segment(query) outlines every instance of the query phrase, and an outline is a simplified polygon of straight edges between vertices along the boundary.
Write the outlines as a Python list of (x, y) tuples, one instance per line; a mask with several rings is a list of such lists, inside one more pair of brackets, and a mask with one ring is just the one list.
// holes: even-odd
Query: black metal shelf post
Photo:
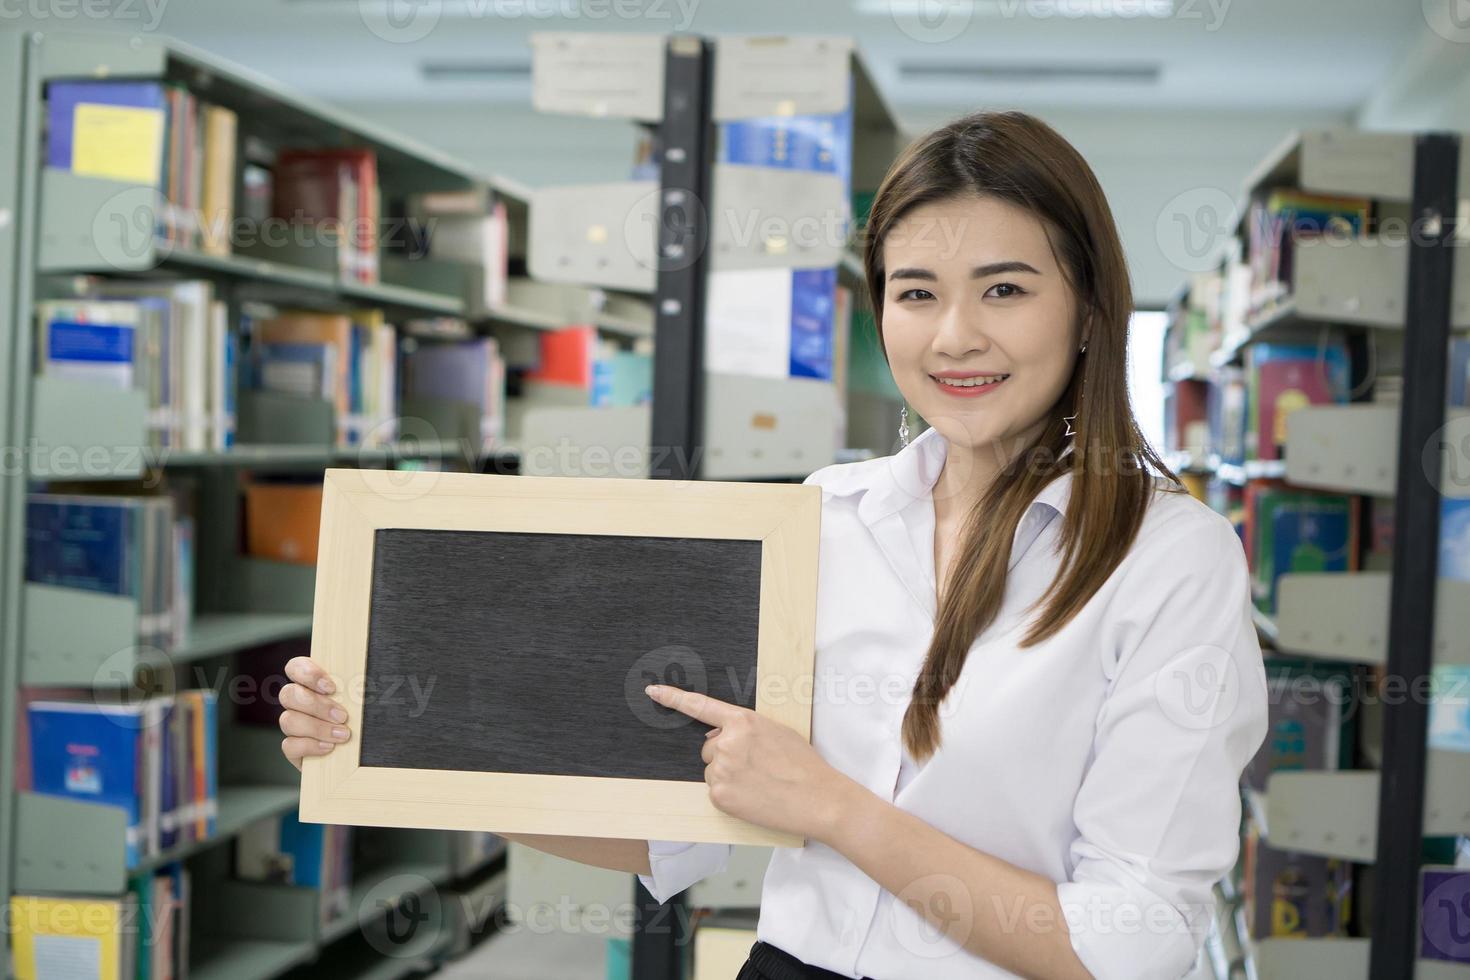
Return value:
[(1458, 135), (1427, 132), (1415, 139), (1412, 215), (1403, 361), (1404, 386), (1401, 400), (1389, 632), (1385, 678), (1402, 678), (1411, 697), (1385, 699), (1370, 965), (1371, 980), (1401, 980), (1413, 976), (1419, 947), (1419, 884), (1426, 782), (1428, 704), (1412, 694), (1432, 672), (1441, 503), (1441, 430), (1445, 421), (1446, 383), (1445, 357), (1449, 338), (1459, 146)]
[[(651, 439), (649, 463), (651, 479), (697, 479), (703, 448), (705, 285), (715, 134), (711, 111), (714, 45), (704, 38), (673, 35), (666, 44), (663, 114), (658, 143), (661, 156), (656, 258), (658, 263), (654, 301), (655, 341)], [(642, 980), (682, 980), (685, 974), (690, 921), (687, 889), (659, 904), (634, 880), (635, 917), (632, 944), (632, 976)]]

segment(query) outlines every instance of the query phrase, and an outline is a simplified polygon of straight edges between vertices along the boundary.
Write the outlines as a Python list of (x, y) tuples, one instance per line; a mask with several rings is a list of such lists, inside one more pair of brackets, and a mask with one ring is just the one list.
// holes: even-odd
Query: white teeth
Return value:
[(1000, 375), (991, 377), (979, 378), (957, 379), (949, 379), (941, 378), (935, 379), (943, 384), (956, 387), (970, 387), (981, 386), (996, 383), (1005, 379), (1009, 375)]

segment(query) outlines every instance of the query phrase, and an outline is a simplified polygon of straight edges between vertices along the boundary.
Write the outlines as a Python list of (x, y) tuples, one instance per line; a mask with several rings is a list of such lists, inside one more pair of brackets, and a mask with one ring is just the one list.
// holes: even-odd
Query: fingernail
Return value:
[(345, 740), (348, 736), (347, 730), (342, 728), (334, 728), (332, 731), (333, 736), (336, 738)]
[(344, 709), (337, 707), (339, 708), (333, 708), (330, 713), (331, 720), (338, 722), (346, 722), (346, 714)]
[(318, 683), (318, 690), (322, 693), (332, 693), (335, 689), (333, 684), (330, 679), (322, 678)]
[(662, 688), (658, 685), (649, 685), (645, 687), (645, 693), (651, 697), (656, 697), (662, 692)]
[(323, 750), (330, 750), (334, 748), (334, 743), (327, 742), (323, 741), (319, 741), (319, 748)]

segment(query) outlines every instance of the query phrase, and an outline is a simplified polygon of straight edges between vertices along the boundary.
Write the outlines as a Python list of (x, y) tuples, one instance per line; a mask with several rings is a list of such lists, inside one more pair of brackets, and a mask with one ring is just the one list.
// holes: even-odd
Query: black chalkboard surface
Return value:
[(670, 683), (753, 709), (760, 594), (761, 542), (752, 540), (406, 529), (376, 530), (366, 665), (366, 691), (380, 695), (363, 703), (361, 766), (702, 781), (701, 749), (708, 726), (652, 702), (642, 691), (648, 682)]
[(812, 689), (821, 490), (818, 486), (398, 472), (333, 468), (325, 474), (310, 656), (331, 677), (350, 721), (348, 738), (329, 754), (302, 760), (299, 818), (315, 823), (799, 846), (802, 839), (731, 816), (711, 802), (700, 755), (708, 726), (648, 700), (643, 687), (657, 680), (750, 709), (810, 739), (811, 700), (785, 693)]

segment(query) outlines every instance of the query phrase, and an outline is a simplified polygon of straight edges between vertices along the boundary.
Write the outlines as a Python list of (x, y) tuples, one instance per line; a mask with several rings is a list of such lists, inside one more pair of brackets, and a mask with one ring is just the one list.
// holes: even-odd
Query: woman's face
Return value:
[(1040, 435), (1050, 417), (1065, 410), (1054, 407), (1069, 381), (1082, 339), (1074, 296), (1054, 258), (1041, 221), (1026, 211), (995, 198), (966, 195), (918, 206), (893, 226), (883, 243), (884, 290), (883, 339), (897, 386), (910, 405), (954, 446), (1003, 449), (1029, 443)]

